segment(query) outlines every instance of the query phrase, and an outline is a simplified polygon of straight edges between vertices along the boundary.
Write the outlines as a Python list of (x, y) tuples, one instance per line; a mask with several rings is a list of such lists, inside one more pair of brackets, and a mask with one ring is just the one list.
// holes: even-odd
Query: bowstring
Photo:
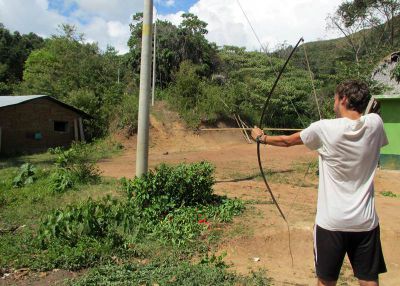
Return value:
[[(314, 76), (312, 71), (311, 70), (309, 61), (305, 45), (303, 45), (304, 55), (305, 53), (305, 58), (311, 83), (312, 85), (313, 93), (316, 104), (318, 111), (320, 121), (321, 120), (323, 119), (319, 103), (317, 96), (314, 80)], [(301, 186), (304, 186), (306, 177), (308, 174), (312, 164), (313, 164), (313, 159), (311, 159), (307, 166), (306, 172), (305, 172), (303, 177)], [(299, 190), (298, 190), (290, 206), (288, 216), (289, 217), (293, 209), (294, 204), (299, 194)]]
[[(248, 17), (241, 4), (239, 0), (237, 0), (238, 6), (239, 6), (251, 29), (262, 50), (267, 56), (270, 65), (276, 76), (279, 72), (275, 68), (272, 62), (272, 58), (271, 57), (262, 43)], [(311, 82), (315, 101), (316, 103), (320, 120), (322, 119), (322, 117), (315, 87), (313, 74), (312, 73), (309, 62), (306, 50), (304, 43), (303, 45), (304, 51)], [(287, 98), (290, 102), (292, 106), (300, 121), (304, 128), (306, 126), (298, 111), (293, 102), (289, 96), (286, 86), (283, 86), (283, 90)], [(289, 249), (292, 262), (292, 269), (293, 267), (293, 257), (291, 245), (291, 240), (290, 227), (288, 222), (284, 216), (283, 216), (287, 226), (289, 239)], [(292, 208), (297, 197), (298, 197), (298, 191), (290, 207), (288, 216), (291, 214)], [(303, 183), (312, 163), (312, 160), (308, 165), (308, 167), (303, 179)]]
[[(237, 0), (238, 6), (239, 6), (251, 29), (262, 50), (265, 54), (272, 69), (276, 76), (280, 73), (279, 72), (275, 67), (272, 62), (272, 57), (269, 55), (267, 50), (262, 43), (248, 17), (239, 0)], [(286, 97), (290, 102), (304, 129), (306, 126), (298, 111), (293, 102), (289, 96), (288, 92), (285, 86), (283, 86), (283, 90), (286, 96)]]

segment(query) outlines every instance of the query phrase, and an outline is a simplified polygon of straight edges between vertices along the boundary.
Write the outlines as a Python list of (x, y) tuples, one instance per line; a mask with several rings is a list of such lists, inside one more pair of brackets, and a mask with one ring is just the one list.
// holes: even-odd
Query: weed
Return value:
[[(49, 171), (38, 171), (38, 180), (28, 187), (22, 187), (8, 196), (1, 196), (11, 198), (16, 201), (7, 201), (7, 207), (0, 212), (1, 217), (6, 219), (6, 223), (22, 223), (31, 220), (27, 233), (18, 233), (15, 239), (11, 236), (0, 236), (0, 267), (27, 267), (37, 270), (46, 270), (54, 268), (72, 269), (74, 270), (110, 262), (115, 260), (124, 261), (151, 253), (157, 256), (151, 248), (158, 249), (162, 252), (177, 253), (183, 260), (199, 251), (207, 252), (210, 241), (215, 241), (218, 235), (217, 231), (222, 223), (231, 221), (234, 216), (240, 214), (244, 208), (244, 204), (240, 201), (217, 196), (213, 194), (212, 185), (214, 181), (213, 168), (209, 163), (203, 162), (173, 167), (164, 165), (159, 167), (150, 175), (129, 181), (125, 180), (123, 185), (125, 196), (116, 199), (108, 196), (98, 200), (88, 199), (82, 201), (84, 191), (72, 197), (66, 193), (55, 195), (46, 187), (53, 179)], [(61, 209), (51, 210), (57, 205), (68, 200), (73, 203)], [(33, 210), (14, 213), (11, 220), (11, 213), (16, 207)], [(58, 166), (67, 166), (67, 158), (58, 158)], [(37, 229), (37, 218), (42, 213), (47, 213), (42, 219)], [(147, 194), (143, 187), (150, 191)], [(98, 189), (93, 186), (93, 192)], [(9, 178), (11, 173), (4, 177)], [(199, 193), (198, 188), (204, 191)]]
[(91, 153), (89, 146), (82, 144), (73, 144), (71, 148), (67, 150), (58, 147), (50, 150), (50, 152), (56, 155), (55, 165), (56, 169), (51, 178), (50, 189), (54, 192), (64, 192), (69, 189), (73, 188), (74, 185), (79, 183), (83, 184), (90, 183), (97, 183), (100, 179), (100, 173), (94, 162), (89, 161), (89, 153)]
[(127, 192), (128, 198), (133, 199), (136, 206), (144, 209), (150, 207), (161, 215), (164, 215), (173, 209), (185, 206), (194, 206), (198, 204), (206, 204), (214, 199), (212, 187), (215, 181), (213, 176), (214, 168), (209, 162), (201, 162), (190, 164), (181, 164), (175, 167), (162, 164), (153, 172), (151, 171), (141, 177), (130, 181), (125, 179), (122, 180), (123, 187)]
[(382, 193), (380, 194), (386, 197), (393, 197), (395, 198), (400, 196), (398, 195), (397, 195), (390, 191), (384, 191), (379, 193)]
[(56, 169), (51, 175), (51, 181), (49, 185), (50, 190), (56, 193), (62, 193), (68, 190), (73, 188), (75, 184), (73, 175), (65, 169), (63, 168), (59, 168), (61, 169)]
[(145, 264), (133, 263), (120, 266), (112, 265), (106, 265), (91, 270), (83, 279), (70, 281), (71, 285), (83, 286), (84, 285), (181, 285), (269, 285), (269, 281), (262, 272), (255, 273), (250, 277), (245, 277), (229, 272), (221, 265), (217, 257), (215, 262), (192, 264), (186, 262), (182, 262), (175, 260), (170, 260)]
[(28, 185), (33, 183), (36, 178), (35, 176), (37, 171), (36, 167), (29, 163), (25, 163), (19, 168), (18, 173), (14, 179), (13, 180), (13, 186), (17, 188)]
[(112, 237), (117, 243), (121, 242), (120, 238), (114, 228), (123, 223), (121, 209), (118, 201), (107, 197), (99, 202), (95, 202), (90, 199), (83, 203), (77, 206), (69, 206), (64, 210), (57, 210), (47, 216), (43, 219), (39, 230), (39, 234), (38, 238), (43, 246), (46, 247), (54, 240), (60, 239), (72, 246), (76, 245), (82, 236), (98, 238)]

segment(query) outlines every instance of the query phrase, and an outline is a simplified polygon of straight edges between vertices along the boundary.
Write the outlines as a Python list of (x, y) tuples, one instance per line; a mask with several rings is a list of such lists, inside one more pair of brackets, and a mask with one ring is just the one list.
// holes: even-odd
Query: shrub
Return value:
[[(96, 238), (103, 238), (116, 233), (114, 232), (114, 228), (118, 227), (122, 222), (121, 219), (121, 213), (123, 209), (117, 200), (107, 197), (99, 202), (95, 202), (90, 199), (87, 201), (77, 206), (69, 206), (64, 210), (57, 210), (44, 218), (41, 224), (38, 237), (43, 246), (47, 246), (53, 240), (62, 239), (72, 246), (76, 245), (79, 240), (82, 236), (86, 236)], [(109, 231), (113, 228), (113, 232)]]
[(185, 206), (194, 206), (211, 202), (214, 199), (212, 187), (215, 181), (213, 176), (214, 168), (209, 162), (201, 162), (190, 164), (181, 164), (175, 167), (162, 164), (153, 171), (151, 171), (139, 178), (136, 178), (131, 181), (123, 180), (123, 184), (128, 194), (128, 198), (133, 199), (135, 206), (143, 209), (151, 207), (153, 209), (157, 210), (158, 214), (163, 215), (177, 208)]
[(160, 221), (160, 223), (155, 226), (153, 234), (160, 240), (165, 243), (171, 243), (174, 245), (180, 246), (195, 240), (202, 231), (208, 229), (208, 224), (204, 223), (199, 223), (199, 211), (194, 208), (186, 207), (188, 208), (180, 208), (173, 211), (166, 215), (164, 219)]
[[(77, 205), (69, 205), (64, 209), (56, 210), (42, 219), (37, 238), (42, 248), (54, 254), (55, 264), (75, 268), (91, 265), (95, 255), (98, 261), (105, 261), (113, 251), (122, 250), (128, 253), (137, 253), (135, 245), (152, 241), (157, 243), (168, 244), (181, 250), (185, 246), (197, 244), (199, 236), (206, 237), (212, 228), (214, 223), (228, 222), (243, 210), (244, 206), (242, 202), (219, 197), (213, 194), (212, 186), (214, 182), (213, 172), (214, 168), (210, 163), (202, 162), (190, 164), (182, 164), (174, 167), (161, 164), (156, 170), (141, 177), (131, 180), (123, 179), (123, 185), (126, 198), (115, 199), (108, 196), (99, 201), (88, 200)], [(94, 255), (84, 251), (86, 241), (94, 247)], [(77, 248), (77, 254), (70, 258), (64, 256), (73, 252), (73, 248)], [(105, 252), (97, 251), (102, 249), (100, 245), (104, 245), (104, 249), (110, 249)], [(63, 165), (65, 160), (60, 158), (59, 164)], [(65, 250), (60, 249), (61, 245), (65, 245)], [(54, 253), (59, 253), (59, 260)], [(82, 264), (78, 263), (81, 258)]]
[(138, 109), (138, 105), (139, 101), (138, 96), (132, 95), (124, 95), (120, 104), (116, 109), (116, 119), (113, 119), (116, 121), (117, 129), (124, 130), (127, 136), (131, 136), (135, 134), (137, 130)]
[(393, 69), (391, 77), (395, 79), (399, 84), (400, 80), (400, 64), (398, 63), (394, 69)]
[(33, 165), (29, 163), (25, 163), (19, 168), (18, 173), (14, 179), (13, 180), (13, 186), (17, 188), (22, 187), (26, 185), (32, 184), (36, 178), (35, 177), (37, 170)]
[(90, 160), (90, 154), (91, 150), (87, 145), (75, 143), (67, 150), (58, 147), (50, 150), (50, 152), (57, 155), (55, 164), (57, 168), (51, 177), (50, 189), (54, 192), (63, 192), (71, 188), (78, 183), (86, 184), (87, 183), (97, 183), (100, 179), (100, 172), (95, 163)]
[(75, 184), (74, 179), (72, 173), (63, 168), (59, 168), (54, 171), (51, 175), (50, 185), (49, 186), (50, 190), (56, 193), (62, 193), (68, 190), (73, 188)]

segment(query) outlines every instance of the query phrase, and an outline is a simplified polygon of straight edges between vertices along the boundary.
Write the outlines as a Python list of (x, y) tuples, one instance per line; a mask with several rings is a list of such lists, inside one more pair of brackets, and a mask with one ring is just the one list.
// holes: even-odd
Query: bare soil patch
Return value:
[[(259, 173), (257, 162), (255, 144), (247, 144), (239, 132), (207, 132), (195, 133), (187, 131), (173, 112), (166, 114), (160, 109), (156, 110), (156, 116), (152, 116), (151, 121), (149, 164), (151, 169), (163, 162), (171, 164), (204, 160), (212, 162), (216, 167), (216, 192), (231, 197), (238, 197), (248, 202), (247, 209), (244, 215), (234, 221), (226, 232), (219, 247), (218, 253), (226, 253), (225, 261), (230, 264), (232, 270), (246, 274), (258, 269), (265, 269), (268, 276), (272, 278), (274, 285), (315, 285), (315, 277), (313, 259), (313, 245), (312, 234), (316, 207), (317, 191), (317, 177), (313, 171), (304, 176), (310, 162), (316, 162), (317, 154), (308, 150), (303, 146), (297, 146), (287, 149), (268, 146), (262, 148), (264, 164), (272, 177), (271, 188), (288, 219), (290, 228), (290, 241), (294, 263), (292, 267), (289, 249), (289, 235), (286, 224), (271, 201), (262, 181), (257, 177)], [(397, 220), (400, 216), (400, 198), (386, 197), (380, 193), (388, 190), (400, 196), (400, 172), (386, 171), (378, 171), (376, 178), (376, 204), (381, 223), (381, 235), (388, 273), (381, 276), (381, 285), (399, 285), (400, 269), (400, 224)], [(121, 156), (100, 162), (99, 166), (105, 176), (120, 177), (133, 177), (135, 173), (136, 138), (132, 137), (128, 140), (124, 140), (125, 152)], [(339, 285), (358, 285), (352, 274), (351, 268), (346, 260)]]

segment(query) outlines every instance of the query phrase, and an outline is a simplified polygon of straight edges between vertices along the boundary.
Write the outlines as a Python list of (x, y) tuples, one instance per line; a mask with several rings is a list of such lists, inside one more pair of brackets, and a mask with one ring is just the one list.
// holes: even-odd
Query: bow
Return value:
[[(288, 63), (292, 57), (294, 53), (300, 44), (305, 39), (301, 38), (300, 39), (292, 50), (283, 66), (280, 71), (269, 93), (264, 105), (259, 124), (259, 128), (262, 129), (262, 125), (265, 113), (269, 104), (272, 95), (276, 87), (278, 82), (286, 67)], [(260, 172), (267, 189), (270, 195), (280, 214), (287, 224), (287, 220), (276, 199), (268, 183), (262, 164), (260, 154), (260, 143), (261, 142), (257, 141), (257, 155)]]

